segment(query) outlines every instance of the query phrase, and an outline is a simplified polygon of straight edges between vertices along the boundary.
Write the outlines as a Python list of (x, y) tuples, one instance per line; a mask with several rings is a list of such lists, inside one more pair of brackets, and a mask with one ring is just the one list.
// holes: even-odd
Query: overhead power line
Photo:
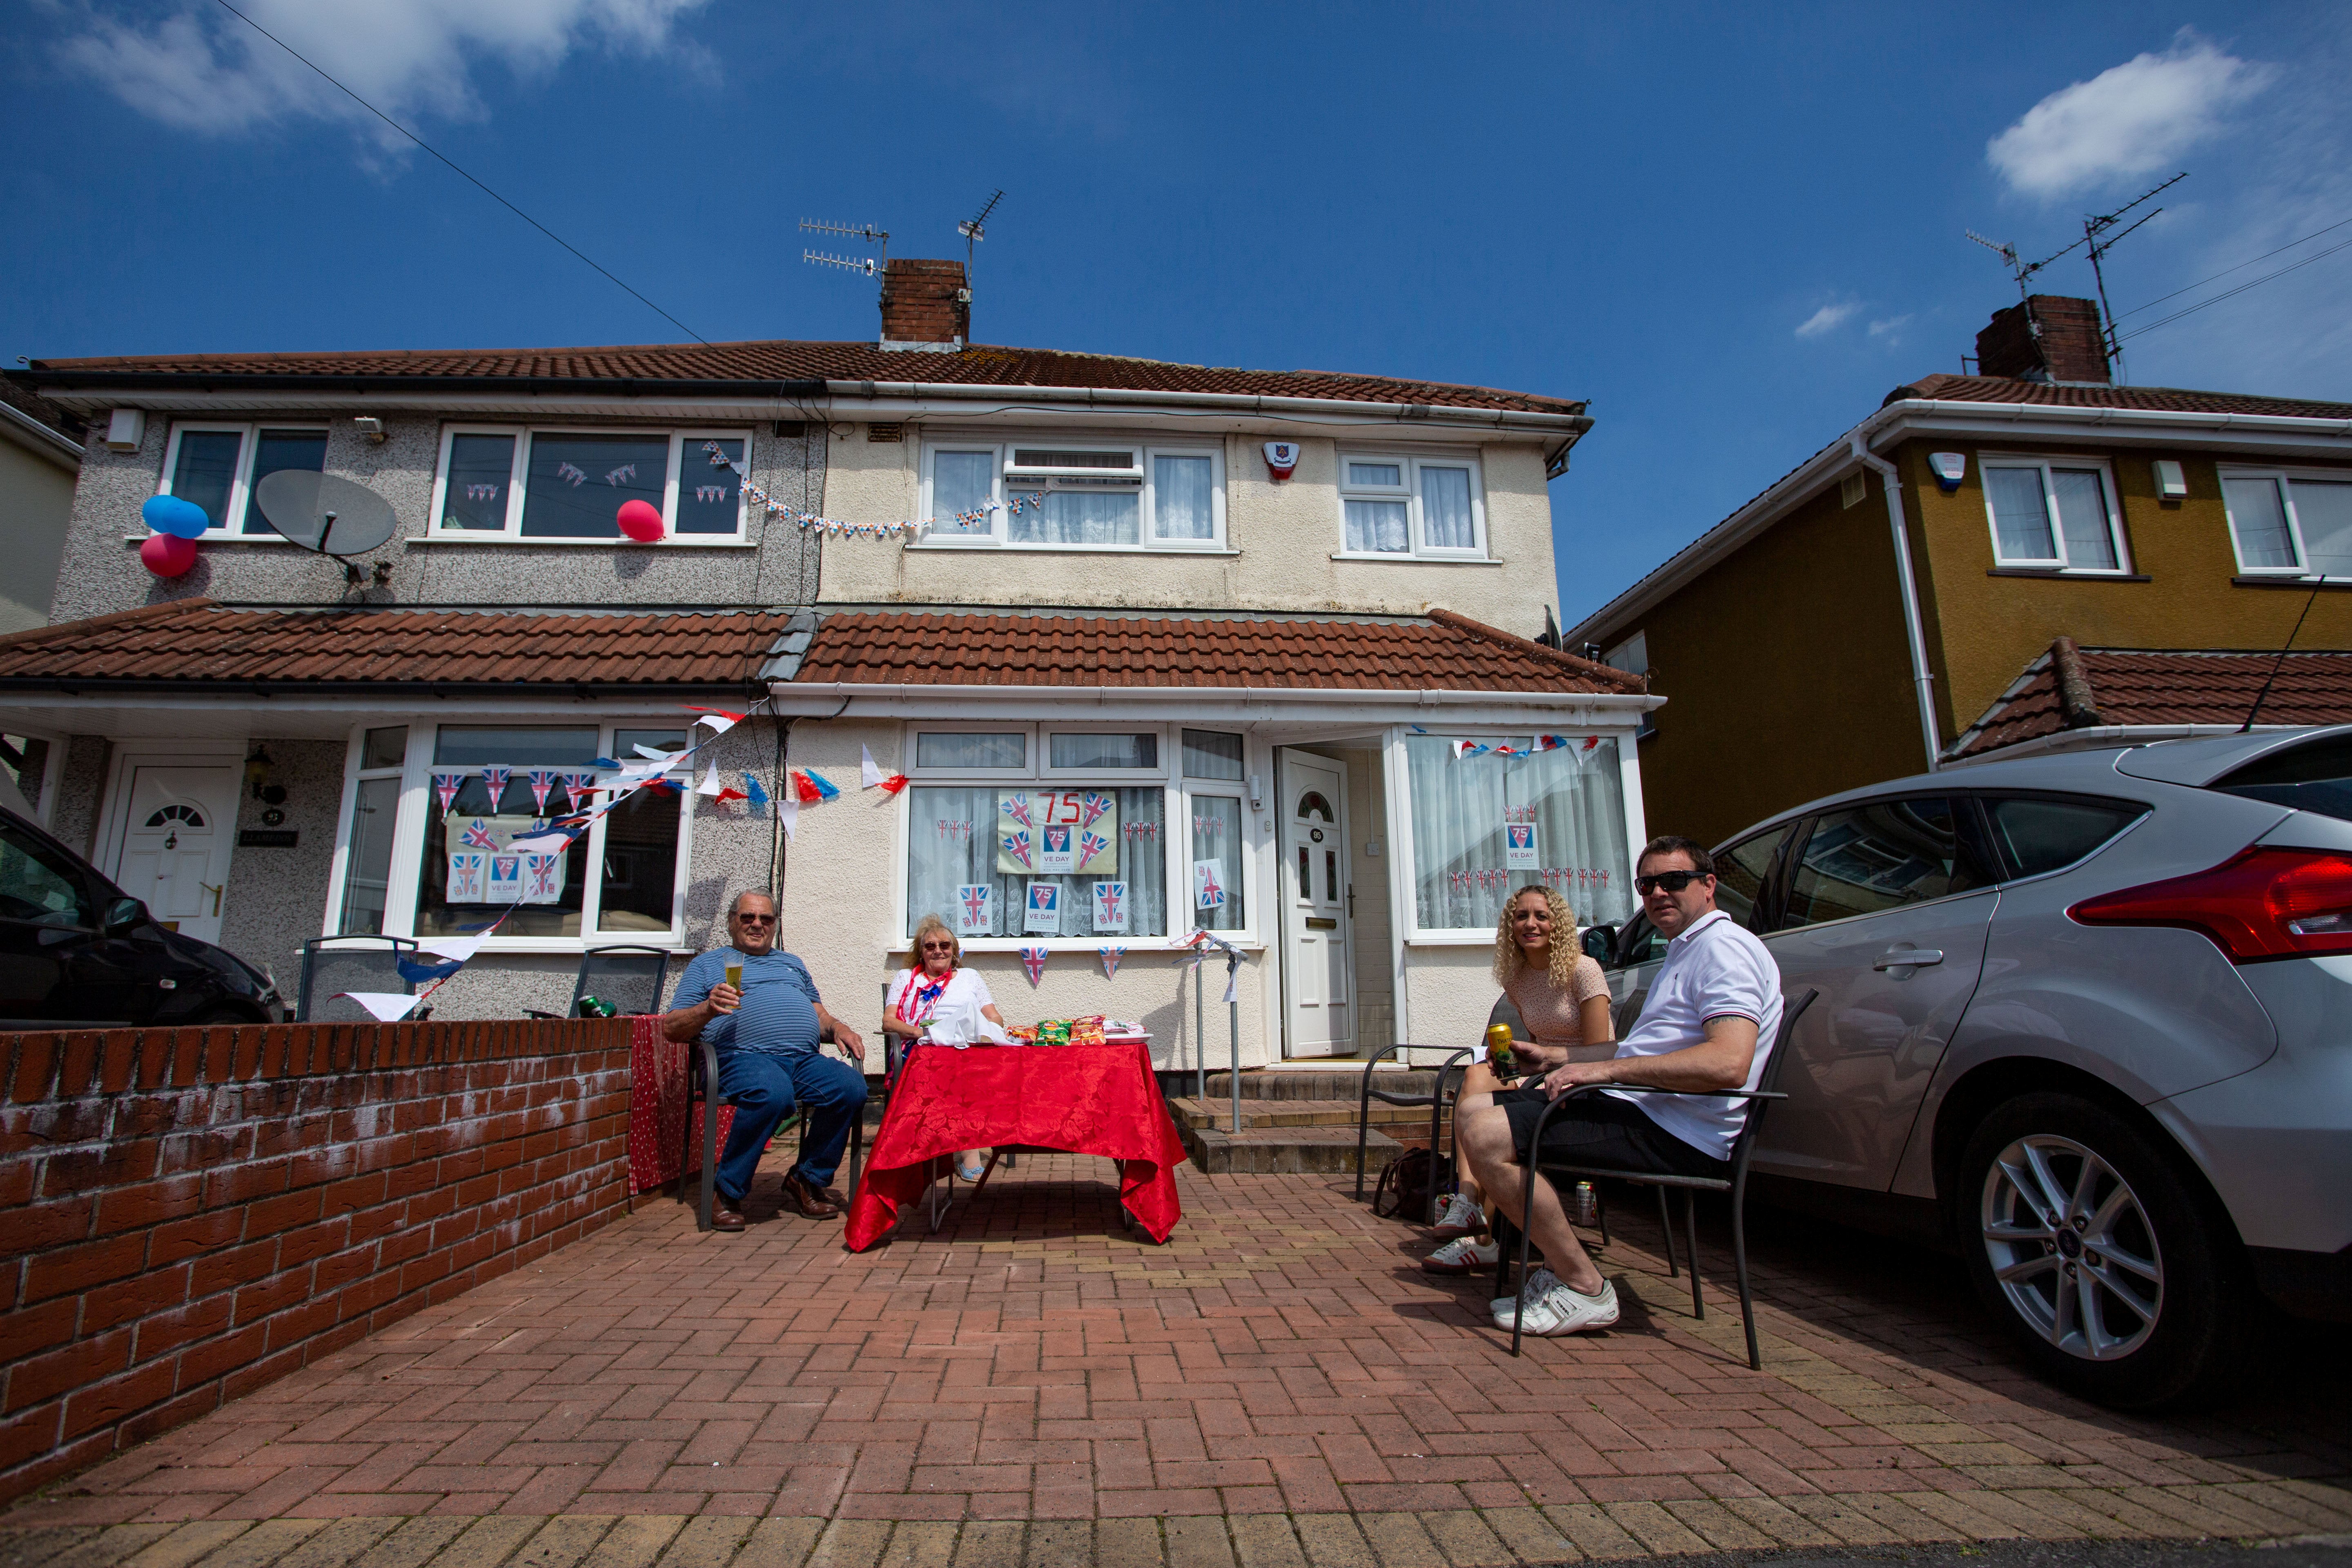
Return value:
[(2352, 224), (2352, 217), (2347, 217), (2248, 260), (2232, 266), (2197, 282), (2157, 298), (2119, 314), (2114, 319), (2119, 321), (2196, 289), (2222, 278), (2337, 229)]
[(2133, 338), (2236, 296), (2301, 268), (2352, 247), (2352, 239), (2347, 239), (2311, 256), (2200, 301), (2122, 335), (2124, 339)]
[(709, 346), (709, 341), (479, 179), (458, 165), (234, 5), (229, 0), (216, 0), (219, 5), (411, 142), (551, 239), (697, 342)]

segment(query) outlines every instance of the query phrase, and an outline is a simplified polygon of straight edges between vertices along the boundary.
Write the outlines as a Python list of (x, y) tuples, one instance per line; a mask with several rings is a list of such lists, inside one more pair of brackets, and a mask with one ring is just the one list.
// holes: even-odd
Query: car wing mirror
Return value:
[(102, 929), (108, 936), (119, 936), (149, 922), (151, 916), (147, 908), (140, 900), (125, 897), (114, 900), (107, 906)]
[(1613, 964), (1618, 939), (1618, 928), (1612, 925), (1601, 924), (1587, 927), (1581, 934), (1580, 942), (1582, 952), (1606, 967)]

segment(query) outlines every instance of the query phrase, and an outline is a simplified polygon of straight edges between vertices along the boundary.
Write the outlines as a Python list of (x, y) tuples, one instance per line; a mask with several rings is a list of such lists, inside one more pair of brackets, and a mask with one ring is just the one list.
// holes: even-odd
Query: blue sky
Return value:
[[(2115, 252), (2109, 291), (2119, 313), (2352, 215), (2352, 11), (2327, 5), (1620, 8), (1098, 6), (793, 8), (743, 0), (255, 0), (243, 7), (707, 338), (869, 336), (876, 327), (870, 283), (800, 263), (803, 216), (879, 223), (899, 256), (958, 255), (954, 221), (1003, 186), (976, 272), (975, 335), (982, 341), (1274, 368), (1316, 367), (1464, 381), (1591, 400), (1598, 424), (1553, 491), (1563, 624), (1593, 609), (1920, 374), (1958, 369), (1977, 329), (2015, 289), (1964, 226), (2043, 255), (2079, 235), (2080, 219), (2186, 168), (2161, 216)], [(16, 232), (0, 310), (0, 355), (676, 342), (669, 324), (358, 110), (214, 4), (15, 0), (0, 62), (11, 157), (0, 184)], [(2352, 250), (2128, 342), (2133, 381), (2352, 400)], [(2352, 237), (2351, 227), (2181, 297), (2174, 309)], [(2088, 269), (2069, 259), (2036, 280), (2050, 292), (2089, 293)]]

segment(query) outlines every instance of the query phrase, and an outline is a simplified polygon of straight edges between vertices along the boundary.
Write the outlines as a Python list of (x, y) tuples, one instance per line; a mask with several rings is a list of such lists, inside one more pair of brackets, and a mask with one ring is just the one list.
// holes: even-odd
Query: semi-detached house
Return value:
[[(956, 264), (892, 262), (879, 340), (493, 352), (220, 355), (38, 362), (14, 375), (93, 424), (51, 628), (0, 640), (0, 729), (48, 739), (57, 760), (38, 804), (51, 828), (163, 914), (290, 977), (304, 938), (351, 931), (431, 937), (478, 925), (502, 907), (457, 875), (451, 855), (562, 810), (594, 762), (682, 740), (698, 706), (756, 711), (701, 753), (730, 787), (779, 798), (805, 770), (841, 789), (786, 825), (772, 805), (643, 790), (598, 823), (435, 999), (439, 1016), (495, 1016), (562, 1005), (583, 948), (622, 941), (700, 951), (734, 891), (779, 887), (786, 946), (806, 957), (835, 1009), (862, 1023), (922, 915), (949, 919), (1013, 1019), (1100, 1013), (1144, 1021), (1162, 1067), (1191, 1067), (1202, 1048), (1168, 946), (1199, 926), (1234, 942), (1244, 1064), (1415, 1042), (1468, 1044), (1486, 1017), (1494, 927), (1509, 886), (1550, 883), (1591, 922), (1624, 920), (1642, 795), (1632, 736), (1656, 700), (1639, 679), (1558, 649), (1548, 483), (1591, 422), (1577, 401), (1376, 376), (1235, 370), (970, 343)], [(363, 482), (393, 505), (394, 537), (349, 567), (280, 539), (251, 498), (264, 474), (291, 466)], [(188, 575), (161, 581), (140, 565), (141, 504), (160, 490), (197, 500), (214, 523)], [(644, 545), (620, 536), (614, 515), (632, 498), (661, 510), (667, 536)], [(1224, 1008), (1211, 1008), (1211, 1062), (1226, 1052)], [(904, 789), (860, 788), (866, 757)]]

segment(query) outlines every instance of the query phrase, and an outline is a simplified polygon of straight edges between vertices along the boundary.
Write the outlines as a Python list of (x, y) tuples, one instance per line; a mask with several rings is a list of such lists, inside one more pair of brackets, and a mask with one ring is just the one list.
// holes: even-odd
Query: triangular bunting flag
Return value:
[(725, 794), (731, 794), (736, 792), (728, 791), (722, 783), (715, 763), (707, 770), (705, 778), (697, 788), (698, 794), (716, 799)]
[(454, 798), (459, 792), (467, 774), (461, 772), (436, 772), (432, 774), (434, 786), (441, 812), (446, 815), (450, 809)]
[(798, 803), (812, 805), (819, 803), (825, 798), (815, 784), (802, 770), (793, 770), (789, 774)]
[(1047, 949), (1042, 945), (1024, 947), (1021, 953), (1024, 968), (1033, 987), (1040, 983), (1047, 960)]
[(1102, 961), (1107, 980), (1113, 977), (1127, 950), (1125, 946), (1106, 946), (1098, 950), (1098, 955)]
[(777, 814), (788, 841), (795, 837), (800, 803), (788, 795), (777, 797), (776, 805)]
[(763, 814), (769, 805), (769, 796), (760, 779), (755, 774), (745, 773), (744, 776), (751, 815), (756, 816)]
[(694, 723), (709, 725), (717, 734), (722, 734), (736, 724), (744, 721), (748, 715), (730, 711), (688, 706), (687, 710), (697, 712), (701, 715)]
[(830, 801), (838, 797), (840, 789), (813, 769), (804, 769), (802, 773), (817, 790), (822, 800)]
[(356, 1002), (380, 1022), (394, 1023), (404, 1017), (417, 1004), (420, 999), (414, 995), (403, 994), (355, 993), (347, 992), (336, 994)]

